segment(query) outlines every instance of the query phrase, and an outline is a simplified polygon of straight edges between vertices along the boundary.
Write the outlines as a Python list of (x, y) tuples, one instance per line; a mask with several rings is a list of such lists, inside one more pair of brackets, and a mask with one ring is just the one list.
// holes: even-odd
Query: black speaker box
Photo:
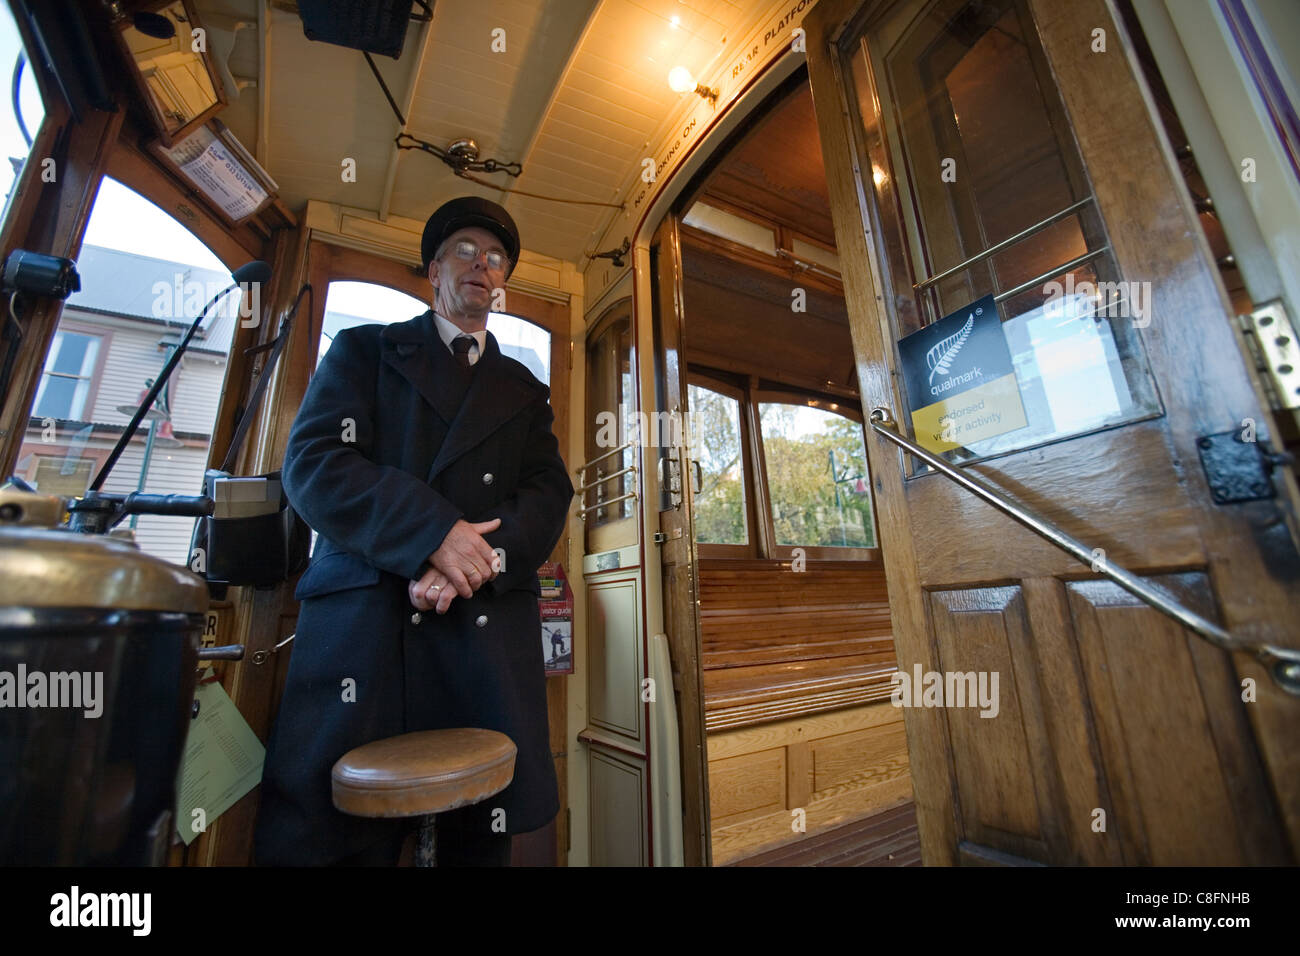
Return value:
[(306, 37), (310, 39), (397, 58), (401, 53), (408, 24), (411, 18), (412, 0), (299, 0), (298, 6)]

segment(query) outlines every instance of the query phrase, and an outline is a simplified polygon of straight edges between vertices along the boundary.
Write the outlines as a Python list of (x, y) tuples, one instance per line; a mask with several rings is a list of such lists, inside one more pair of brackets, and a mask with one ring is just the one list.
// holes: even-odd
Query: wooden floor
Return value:
[(784, 867), (921, 866), (921, 860), (914, 804), (910, 802), (901, 806), (795, 843), (734, 862), (728, 865), (742, 867)]

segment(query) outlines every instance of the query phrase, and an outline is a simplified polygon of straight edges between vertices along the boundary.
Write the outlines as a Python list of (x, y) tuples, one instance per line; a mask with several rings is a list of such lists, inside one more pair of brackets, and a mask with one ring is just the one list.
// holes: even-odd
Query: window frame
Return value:
[(736, 375), (691, 364), (686, 373), (687, 386), (698, 385), (737, 399), (741, 404), (741, 429), (749, 544), (745, 546), (695, 542), (699, 557), (710, 561), (745, 559), (794, 561), (794, 549), (800, 548), (806, 560), (880, 564), (882, 560), (878, 524), (875, 520), (875, 496), (873, 487), (871, 498), (872, 515), (877, 544), (872, 548), (776, 544), (761, 427), (759, 423), (759, 405), (765, 402), (804, 405), (840, 415), (863, 426), (864, 419), (859, 403), (851, 399), (803, 390), (780, 384)]
[[(56, 421), (85, 422), (92, 421), (112, 337), (111, 332), (76, 320), (66, 321), (60, 320), (56, 325), (48, 347), (45, 352), (45, 358), (32, 402), (28, 421), (42, 421), (46, 417), (53, 417)], [(36, 413), (47, 376), (52, 374), (65, 378), (85, 379), (88, 383), (85, 398), (79, 411), (80, 417), (68, 416), (41, 416)], [(85, 336), (94, 340), (96, 353), (88, 376), (69, 376), (64, 373), (52, 373), (47, 370), (60, 336), (66, 333)]]
[[(755, 488), (757, 474), (751, 466), (752, 428), (746, 389), (728, 381), (688, 369), (686, 379), (688, 396), (690, 386), (704, 388), (738, 402), (739, 435), (744, 501), (744, 518), (747, 540), (745, 544), (706, 542), (695, 541), (701, 557), (738, 558), (758, 558), (760, 554), (757, 513), (755, 507), (758, 498)], [(682, 480), (693, 480), (694, 448), (691, 449), (692, 474)], [(692, 503), (695, 497), (694, 487), (692, 483)]]

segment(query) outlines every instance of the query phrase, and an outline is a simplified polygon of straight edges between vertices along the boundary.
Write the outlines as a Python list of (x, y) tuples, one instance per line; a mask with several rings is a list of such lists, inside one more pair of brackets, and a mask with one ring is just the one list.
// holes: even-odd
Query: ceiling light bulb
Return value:
[(696, 83), (689, 70), (681, 65), (672, 69), (668, 75), (668, 84), (673, 91), (679, 93), (691, 92), (695, 89)]

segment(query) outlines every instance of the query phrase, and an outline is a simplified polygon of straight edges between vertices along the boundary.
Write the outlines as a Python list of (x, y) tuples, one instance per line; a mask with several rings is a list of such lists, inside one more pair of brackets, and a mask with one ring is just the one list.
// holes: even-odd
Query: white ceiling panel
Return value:
[[(566, 199), (619, 201), (652, 141), (682, 109), (682, 97), (667, 88), (667, 70), (682, 64), (698, 77), (715, 68), (726, 38), (749, 26), (771, 3), (762, 0), (436, 0), (432, 24), (410, 24), (401, 58), (375, 57), (379, 69), (407, 116), (409, 132), (442, 148), (464, 135), (476, 139), (482, 157), (524, 164), (523, 176), (476, 174), (492, 183)], [(268, 169), (288, 206), (301, 211), (309, 197), (380, 212), (388, 194), (388, 214), (422, 220), (448, 197), (475, 192), (503, 202), (518, 220), (526, 249), (582, 265), (592, 236), (607, 222), (613, 210), (510, 195), (460, 179), (432, 155), (393, 147), (398, 123), (359, 51), (306, 40), (291, 4), (276, 0), (269, 9), (270, 53), (258, 79), (269, 91), (266, 152)], [(245, 89), (238, 104), (223, 115), (251, 152), (257, 148), (259, 89)], [(197, 0), (201, 16), (256, 18), (258, 0)], [(256, 29), (239, 33), (230, 66), (246, 73), (258, 67)], [(342, 183), (340, 163), (345, 156), (357, 160), (357, 183)], [(493, 28), (505, 29), (506, 51), (492, 52)]]

